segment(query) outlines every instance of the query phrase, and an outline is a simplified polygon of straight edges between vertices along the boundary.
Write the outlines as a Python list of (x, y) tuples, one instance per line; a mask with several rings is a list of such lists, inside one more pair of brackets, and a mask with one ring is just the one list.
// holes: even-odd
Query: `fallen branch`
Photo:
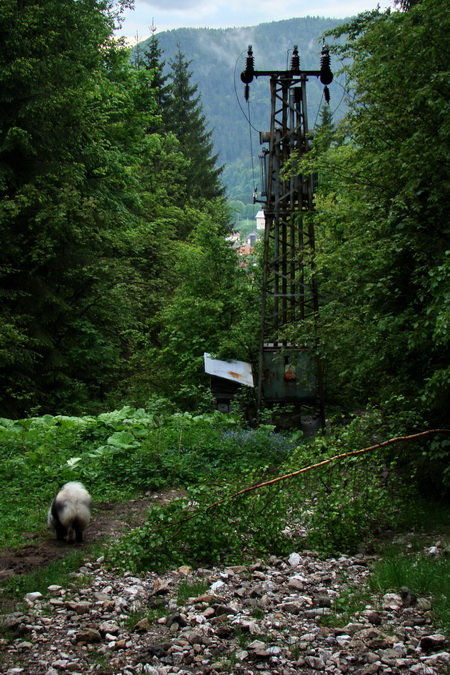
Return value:
[(428, 435), (441, 433), (450, 434), (450, 429), (432, 429), (412, 435), (394, 438), (363, 449), (348, 452), (335, 455), (320, 462), (279, 477), (245, 488), (210, 505), (205, 509), (207, 511), (227, 501), (235, 498), (243, 494), (286, 480), (290, 479), (313, 469), (321, 467), (339, 459), (343, 459), (347, 457), (356, 456), (402, 441), (408, 441), (423, 437)]
[[(286, 480), (288, 480), (301, 474), (326, 465), (336, 460), (348, 457), (361, 455), (387, 446), (397, 442), (414, 440), (428, 435), (441, 433), (450, 434), (450, 429), (433, 429), (408, 436), (398, 437), (384, 441), (363, 449), (339, 454), (312, 465), (303, 468), (268, 481), (262, 482), (252, 486), (247, 487), (212, 504), (206, 507), (203, 512), (206, 512), (230, 500), (238, 497), (246, 493)], [(154, 532), (168, 529), (178, 527), (177, 531), (172, 535), (174, 536), (179, 532), (183, 525), (199, 516), (200, 512), (194, 512), (175, 522), (157, 527)]]

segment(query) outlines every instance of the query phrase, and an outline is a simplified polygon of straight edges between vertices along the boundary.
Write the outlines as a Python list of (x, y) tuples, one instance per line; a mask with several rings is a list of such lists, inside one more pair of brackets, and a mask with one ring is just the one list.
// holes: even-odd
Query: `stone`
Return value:
[(82, 602), (72, 602), (70, 601), (65, 603), (65, 606), (70, 610), (75, 612), (75, 613), (80, 615), (89, 613), (91, 607), (91, 603), (86, 601)]
[[(0, 619), (12, 635), (1, 638), (2, 671), (11, 675), (38, 673), (45, 675), (96, 675), (98, 659), (106, 659), (108, 672), (126, 675), (185, 675), (229, 672), (231, 662), (234, 675), (295, 675), (302, 672), (336, 675), (363, 675), (413, 673), (417, 675), (434, 675), (450, 665), (450, 657), (444, 637), (433, 628), (429, 598), (411, 598), (406, 588), (382, 598), (371, 596), (365, 609), (352, 615), (338, 628), (321, 625), (321, 617), (331, 611), (336, 599), (365, 584), (374, 556), (361, 555), (322, 559), (312, 552), (304, 551), (283, 558), (274, 557), (248, 565), (206, 569), (189, 569), (189, 578), (209, 585), (210, 591), (179, 605), (178, 586), (187, 571), (180, 568), (159, 577), (151, 573), (138, 577), (130, 573), (122, 577), (103, 566), (103, 561), (85, 564), (75, 576), (78, 585), (49, 589), (50, 597), (27, 602), (27, 612), (13, 612)], [(145, 615), (149, 609), (162, 610), (165, 616), (149, 620)], [(131, 628), (129, 619), (138, 612), (144, 617)]]
[(24, 600), (30, 603), (33, 603), (37, 601), (42, 599), (43, 597), (42, 593), (38, 592), (29, 592), (24, 596)]
[(446, 642), (445, 636), (441, 634), (434, 634), (428, 635), (422, 637), (420, 641), (420, 648), (426, 652), (430, 652), (438, 649), (442, 649)]
[(400, 595), (395, 593), (389, 593), (384, 595), (382, 601), (383, 609), (399, 610), (402, 605), (402, 599)]
[(192, 568), (186, 565), (185, 565), (178, 567), (178, 572), (184, 576), (188, 576), (191, 573), (192, 569)]
[(289, 556), (288, 561), (290, 566), (291, 565), (293, 567), (297, 567), (299, 564), (301, 560), (301, 558), (299, 554), (297, 553), (293, 553)]
[(102, 636), (104, 636), (108, 633), (113, 635), (117, 635), (119, 633), (120, 629), (118, 625), (113, 622), (109, 621), (104, 621), (106, 622), (102, 622), (99, 626), (99, 632), (100, 632)]
[(89, 644), (99, 642), (101, 641), (101, 635), (99, 631), (95, 629), (90, 628), (86, 628), (79, 631), (76, 635), (76, 642), (84, 642)]
[(305, 659), (305, 665), (315, 670), (324, 670), (325, 668), (325, 662), (321, 658), (313, 656), (306, 656)]
[(148, 619), (147, 618), (143, 618), (136, 623), (133, 629), (135, 632), (140, 633), (144, 633), (149, 631), (151, 627), (151, 625)]

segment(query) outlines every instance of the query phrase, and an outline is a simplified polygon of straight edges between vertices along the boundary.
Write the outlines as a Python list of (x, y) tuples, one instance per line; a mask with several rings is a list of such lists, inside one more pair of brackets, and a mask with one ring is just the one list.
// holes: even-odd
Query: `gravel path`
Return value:
[[(380, 597), (367, 595), (365, 607), (353, 615), (339, 618), (336, 613), (340, 599), (364, 589), (374, 557), (365, 555), (347, 556), (323, 560), (314, 553), (304, 551), (284, 559), (272, 557), (266, 562), (232, 567), (194, 570), (184, 567), (161, 577), (151, 574), (141, 578), (130, 575), (120, 576), (107, 569), (102, 558), (83, 566), (67, 587), (51, 586), (44, 597), (30, 589), (21, 608), (3, 617), (4, 629), (0, 635), (0, 671), (6, 675), (121, 674), (179, 675), (232, 673), (246, 675), (342, 674), (411, 673), (430, 675), (450, 672), (450, 643), (432, 627), (430, 598), (413, 596), (407, 589)], [(190, 597), (180, 600), (179, 592), (186, 589)]]

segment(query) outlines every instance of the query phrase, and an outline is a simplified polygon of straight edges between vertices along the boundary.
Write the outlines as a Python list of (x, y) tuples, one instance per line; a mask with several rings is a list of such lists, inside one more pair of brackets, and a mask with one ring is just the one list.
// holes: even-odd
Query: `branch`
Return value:
[(256, 485), (245, 488), (210, 505), (206, 509), (206, 511), (211, 509), (231, 499), (233, 499), (243, 494), (286, 480), (290, 479), (313, 469), (321, 467), (330, 463), (336, 460), (359, 455), (390, 445), (397, 442), (413, 440), (419, 438), (432, 434), (443, 433), (450, 434), (450, 429), (432, 429), (412, 435), (394, 438), (360, 450), (351, 451), (333, 456), (322, 461), (296, 471)]
[[(442, 433), (446, 434), (450, 434), (450, 429), (433, 429), (408, 436), (398, 437), (381, 442), (373, 446), (358, 450), (339, 454), (312, 465), (305, 467), (301, 469), (265, 482), (260, 483), (243, 489), (208, 506), (204, 509), (204, 513), (222, 504), (243, 494), (290, 479), (313, 469), (324, 466), (336, 460), (348, 457), (361, 455), (387, 446), (399, 442), (413, 440), (429, 435)], [(174, 537), (187, 522), (194, 519), (200, 515), (198, 511), (186, 516), (179, 521), (157, 527), (154, 531), (155, 532), (172, 528), (178, 528), (173, 534)]]

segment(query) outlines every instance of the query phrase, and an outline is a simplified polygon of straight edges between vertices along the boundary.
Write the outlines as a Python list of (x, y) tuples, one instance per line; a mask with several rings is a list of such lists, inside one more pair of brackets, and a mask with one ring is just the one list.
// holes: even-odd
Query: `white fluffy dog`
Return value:
[(88, 492), (80, 482), (75, 481), (66, 483), (59, 492), (49, 508), (47, 521), (49, 528), (55, 531), (58, 540), (63, 540), (67, 537), (67, 542), (72, 542), (75, 536), (77, 542), (83, 542), (83, 533), (90, 521), (92, 500)]

